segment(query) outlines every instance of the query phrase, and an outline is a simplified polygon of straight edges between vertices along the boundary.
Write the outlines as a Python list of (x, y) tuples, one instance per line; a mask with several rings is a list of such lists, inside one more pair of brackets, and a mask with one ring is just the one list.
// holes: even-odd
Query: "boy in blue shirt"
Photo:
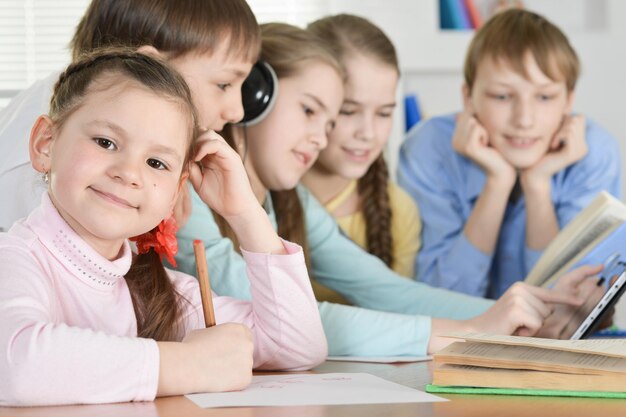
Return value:
[(618, 146), (614, 138), (592, 121), (571, 113), (575, 86), (579, 73), (579, 60), (563, 32), (544, 18), (527, 10), (511, 9), (494, 16), (477, 32), (469, 48), (464, 67), (463, 110), (460, 114), (433, 118), (413, 129), (400, 150), (399, 183), (417, 200), (423, 219), (423, 247), (416, 261), (417, 279), (432, 285), (476, 295), (497, 298), (515, 281), (523, 280), (546, 247), (564, 226), (602, 190), (621, 197), (620, 163)]

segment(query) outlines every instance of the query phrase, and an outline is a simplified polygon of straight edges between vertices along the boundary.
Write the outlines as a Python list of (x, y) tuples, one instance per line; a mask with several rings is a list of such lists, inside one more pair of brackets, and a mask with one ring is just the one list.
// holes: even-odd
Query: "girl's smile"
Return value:
[(371, 151), (368, 149), (352, 149), (344, 146), (340, 148), (347, 154), (349, 159), (355, 162), (360, 163), (368, 163), (371, 159), (370, 155)]
[(98, 190), (98, 189), (90, 185), (89, 189), (93, 191), (96, 195), (100, 197), (105, 201), (111, 203), (116, 206), (129, 209), (138, 209), (139, 207), (132, 204), (128, 201), (124, 199), (119, 197), (114, 194)]

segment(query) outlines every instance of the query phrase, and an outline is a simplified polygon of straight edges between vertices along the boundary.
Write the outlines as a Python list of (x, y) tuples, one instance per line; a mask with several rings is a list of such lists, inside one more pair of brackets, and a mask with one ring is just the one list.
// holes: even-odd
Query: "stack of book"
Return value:
[(471, 393), (603, 397), (612, 398), (626, 398), (626, 339), (561, 340), (468, 333), (450, 336), (464, 339), (464, 342), (455, 342), (433, 356), (435, 364), (432, 384), (428, 385), (426, 391), (436, 393)]

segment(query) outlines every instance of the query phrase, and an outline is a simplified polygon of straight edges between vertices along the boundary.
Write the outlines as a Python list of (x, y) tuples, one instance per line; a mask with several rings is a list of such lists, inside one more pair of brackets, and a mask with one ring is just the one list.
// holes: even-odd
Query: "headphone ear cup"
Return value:
[(265, 118), (272, 108), (276, 99), (277, 94), (278, 82), (276, 74), (272, 67), (265, 61), (259, 60), (254, 65), (250, 73), (242, 85), (242, 102), (244, 110), (244, 118), (237, 124), (250, 126), (258, 123)]

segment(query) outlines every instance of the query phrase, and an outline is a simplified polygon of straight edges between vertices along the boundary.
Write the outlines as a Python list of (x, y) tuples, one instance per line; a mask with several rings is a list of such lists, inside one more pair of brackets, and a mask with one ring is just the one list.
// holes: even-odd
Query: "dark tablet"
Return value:
[(626, 289), (626, 271), (622, 264), (619, 271), (609, 271), (600, 278), (596, 286), (597, 289), (592, 292), (585, 303), (578, 309), (568, 324), (561, 338), (575, 340), (586, 338), (596, 332), (611, 310)]

